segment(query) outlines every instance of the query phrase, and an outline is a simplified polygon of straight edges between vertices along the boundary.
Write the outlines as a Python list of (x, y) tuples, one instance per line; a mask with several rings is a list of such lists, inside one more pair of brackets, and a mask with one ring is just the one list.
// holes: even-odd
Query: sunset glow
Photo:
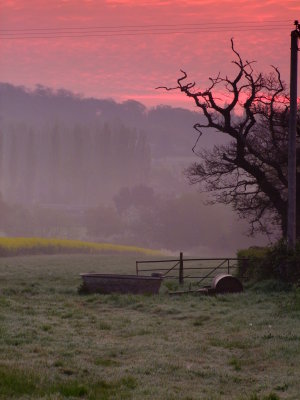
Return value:
[(63, 88), (88, 96), (103, 98), (113, 98), (119, 101), (135, 99), (149, 106), (162, 103), (177, 106), (194, 106), (180, 94), (154, 90), (159, 85), (174, 86), (182, 68), (202, 87), (206, 87), (209, 77), (221, 72), (229, 74), (233, 72), (230, 38), (234, 37), (236, 47), (245, 59), (257, 60), (257, 70), (267, 72), (272, 64), (279, 68), (285, 81), (289, 81), (290, 32), (293, 28), (293, 21), (300, 18), (300, 2), (292, 0), (237, 1), (231, 0), (188, 0), (182, 1), (152, 0), (54, 0), (50, 2), (45, 0), (2, 0), (1, 5), (1, 59), (0, 63), (1, 81), (31, 87), (40, 84), (58, 89)]

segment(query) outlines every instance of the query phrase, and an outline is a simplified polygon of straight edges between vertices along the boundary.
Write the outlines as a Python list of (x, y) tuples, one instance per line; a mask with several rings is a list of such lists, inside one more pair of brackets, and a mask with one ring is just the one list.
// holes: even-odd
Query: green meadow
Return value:
[[(165, 281), (158, 296), (108, 295), (79, 295), (77, 290), (81, 283), (80, 272), (135, 273), (136, 254), (71, 254), (0, 257), (0, 399), (47, 399), (51, 400), (74, 399), (104, 400), (108, 399), (201, 400), (225, 399), (256, 400), (300, 399), (300, 291), (296, 289), (287, 291), (285, 287), (270, 281), (246, 289), (244, 294), (208, 297), (198, 295), (168, 296), (168, 288), (177, 286), (175, 282)], [(137, 258), (149, 258), (149, 254)]]

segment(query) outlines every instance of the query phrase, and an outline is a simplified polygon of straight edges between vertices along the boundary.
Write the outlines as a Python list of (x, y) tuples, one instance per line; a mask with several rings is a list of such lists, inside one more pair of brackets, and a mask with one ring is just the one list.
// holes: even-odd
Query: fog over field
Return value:
[[(262, 238), (250, 239), (243, 234), (247, 231), (247, 224), (239, 222), (229, 208), (204, 205), (208, 195), (198, 192), (199, 188), (190, 186), (183, 172), (197, 157), (191, 152), (197, 136), (192, 127), (202, 117), (197, 112), (164, 106), (148, 109), (140, 103), (132, 100), (117, 104), (113, 99), (99, 99), (87, 98), (62, 90), (54, 92), (50, 89), (39, 86), (33, 91), (3, 83), (0, 86), (0, 203), (1, 211), (0, 230), (2, 235), (61, 237), (139, 245), (168, 250), (174, 252), (181, 250), (203, 256), (232, 255), (236, 249), (258, 242), (262, 244)], [(200, 138), (199, 146), (207, 148), (223, 140), (216, 133), (210, 132)]]

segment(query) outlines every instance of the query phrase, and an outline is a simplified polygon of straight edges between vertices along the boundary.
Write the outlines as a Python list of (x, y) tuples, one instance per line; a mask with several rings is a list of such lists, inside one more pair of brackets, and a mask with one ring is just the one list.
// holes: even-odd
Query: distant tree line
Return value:
[(72, 126), (59, 122), (38, 128), (25, 123), (11, 123), (3, 127), (0, 132), (0, 190), (5, 200), (10, 203), (35, 204), (63, 204), (88, 206), (102, 203), (110, 199), (119, 187), (125, 184), (129, 186), (144, 183), (147, 179), (150, 168), (150, 150), (146, 136), (142, 131), (128, 128), (121, 124), (85, 125), (76, 124)]
[[(166, 106), (159, 106), (149, 109), (139, 102), (130, 100), (118, 103), (111, 99), (86, 98), (64, 90), (54, 90), (38, 85), (33, 91), (21, 86), (16, 86), (6, 83), (0, 83), (0, 129), (9, 121), (20, 121), (32, 126), (35, 130), (44, 125), (46, 121), (63, 121), (65, 126), (73, 126), (77, 124), (85, 126), (96, 125), (100, 122), (111, 125), (111, 121), (122, 121), (123, 125), (131, 129), (135, 128), (147, 132), (148, 141), (154, 158), (177, 155), (184, 156), (189, 156), (194, 139), (193, 131), (189, 128), (200, 119), (198, 113), (185, 109)], [(213, 137), (215, 143), (217, 138)]]

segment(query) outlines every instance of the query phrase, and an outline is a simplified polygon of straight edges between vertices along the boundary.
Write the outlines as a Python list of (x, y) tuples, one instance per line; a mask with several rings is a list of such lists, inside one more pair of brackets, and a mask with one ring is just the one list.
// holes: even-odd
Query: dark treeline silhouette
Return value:
[[(199, 114), (185, 109), (166, 106), (160, 106), (148, 109), (142, 104), (133, 100), (129, 100), (122, 103), (118, 103), (110, 99), (85, 98), (64, 90), (52, 91), (54, 90), (38, 85), (35, 90), (29, 90), (24, 87), (18, 87), (5, 83), (0, 83), (0, 122), (11, 121), (25, 122), (29, 125), (44, 126), (45, 122), (62, 121), (67, 126), (77, 124), (86, 125), (116, 121), (120, 121), (127, 127), (145, 131), (152, 150), (152, 157), (180, 155), (189, 156), (196, 137), (192, 129), (193, 125), (199, 121)], [(204, 139), (202, 143), (205, 147), (217, 140), (217, 136), (209, 140)]]

